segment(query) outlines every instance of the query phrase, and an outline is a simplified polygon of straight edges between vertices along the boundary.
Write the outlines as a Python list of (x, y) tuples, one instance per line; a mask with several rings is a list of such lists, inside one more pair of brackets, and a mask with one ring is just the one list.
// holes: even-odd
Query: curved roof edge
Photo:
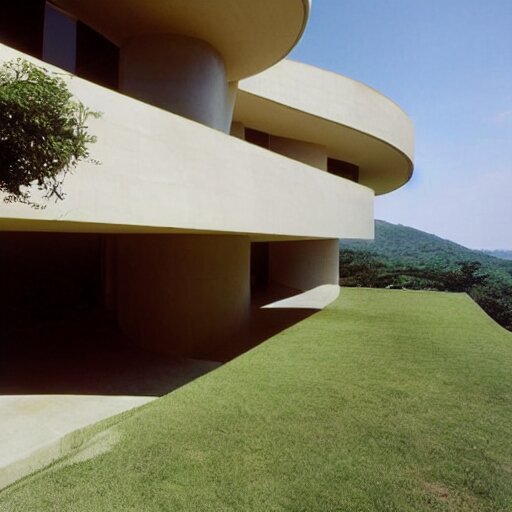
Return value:
[(312, 0), (217, 0), (213, 1), (193, 0), (112, 0), (51, 0), (54, 4), (88, 25), (121, 47), (125, 41), (143, 36), (167, 34), (187, 36), (207, 42), (222, 56), (226, 66), (226, 73), (229, 81), (236, 81), (260, 73), (286, 57), (300, 39), (308, 22)]
[(374, 189), (377, 194), (387, 193), (405, 184), (412, 176), (414, 153), (414, 128), (408, 115), (393, 101), (365, 84), (337, 74), (294, 61), (286, 60), (258, 75), (240, 82), (239, 93), (235, 110), (235, 120), (257, 129), (276, 135), (314, 143), (326, 146), (328, 156), (358, 165), (360, 169), (360, 182)]

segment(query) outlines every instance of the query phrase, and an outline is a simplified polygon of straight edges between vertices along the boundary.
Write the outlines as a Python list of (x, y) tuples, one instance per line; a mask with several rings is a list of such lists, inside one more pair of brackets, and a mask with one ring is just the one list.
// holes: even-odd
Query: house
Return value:
[(316, 304), (325, 305), (338, 294), (339, 239), (373, 237), (373, 196), (394, 191), (410, 179), (413, 167), (413, 129), (410, 119), (395, 103), (364, 84), (336, 74), (285, 59), (306, 29), (311, 0), (69, 0), (9, 2), (0, 6), (0, 63), (20, 56), (50, 69), (70, 72), (67, 80), (74, 95), (91, 109), (102, 112), (102, 118), (90, 121), (90, 131), (98, 138), (90, 153), (101, 165), (85, 161), (65, 182), (66, 198), (38, 211), (23, 204), (0, 204), (0, 265), (4, 292), (0, 307), (13, 314), (26, 306), (27, 299), (61, 308), (86, 301), (111, 313), (121, 331), (136, 345), (155, 351), (201, 358), (215, 358), (216, 347), (246, 327), (256, 297), (266, 296), (270, 302), (306, 293), (317, 289)]

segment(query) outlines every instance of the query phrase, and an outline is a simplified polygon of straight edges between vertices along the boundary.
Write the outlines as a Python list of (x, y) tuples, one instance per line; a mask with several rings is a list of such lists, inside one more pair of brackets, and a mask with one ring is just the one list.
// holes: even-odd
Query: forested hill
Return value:
[(495, 257), (498, 258), (508, 260), (512, 260), (512, 250), (486, 250), (485, 253)]
[(348, 249), (367, 252), (386, 260), (390, 260), (402, 265), (411, 265), (416, 267), (433, 266), (451, 267), (462, 261), (478, 261), (486, 271), (496, 272), (512, 282), (512, 261), (497, 258), (480, 251), (469, 249), (453, 242), (425, 232), (406, 226), (393, 224), (380, 220), (375, 220), (375, 241), (343, 240), (340, 245), (341, 249)]

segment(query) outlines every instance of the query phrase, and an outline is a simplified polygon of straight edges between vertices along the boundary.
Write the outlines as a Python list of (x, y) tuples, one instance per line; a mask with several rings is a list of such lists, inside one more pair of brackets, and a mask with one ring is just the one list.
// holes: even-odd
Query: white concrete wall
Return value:
[(228, 86), (224, 63), (217, 51), (207, 43), (194, 38), (172, 35), (163, 35), (159, 34), (131, 39), (121, 47), (119, 87), (121, 91), (133, 97), (227, 133), (230, 129), (236, 91), (236, 81)]
[(329, 284), (339, 285), (339, 240), (312, 240), (310, 241), (278, 242), (269, 244), (269, 277), (271, 282), (278, 283), (302, 291), (306, 291), (318, 286)]
[(117, 315), (120, 328), (136, 344), (146, 349), (164, 353), (200, 358), (215, 357), (216, 348), (241, 327), (249, 312), (250, 290), (250, 245), (248, 237), (235, 236), (142, 235), (122, 235), (117, 238)]
[(326, 147), (316, 144), (309, 143), (303, 141), (270, 135), (269, 140), (269, 150), (319, 169), (325, 171), (327, 170), (327, 152)]
[[(72, 92), (90, 108), (104, 113), (101, 119), (89, 121), (90, 131), (99, 140), (90, 147), (91, 157), (99, 161), (100, 165), (89, 162), (82, 163), (65, 181), (64, 190), (67, 195), (64, 201), (48, 202), (46, 209), (36, 210), (26, 205), (0, 203), (0, 230), (112, 232), (187, 232), (242, 233), (259, 240), (318, 238), (371, 238), (373, 234), (373, 191), (367, 188), (247, 143), (238, 139), (77, 78), (69, 80)], [(0, 44), (0, 62), (24, 55)]]

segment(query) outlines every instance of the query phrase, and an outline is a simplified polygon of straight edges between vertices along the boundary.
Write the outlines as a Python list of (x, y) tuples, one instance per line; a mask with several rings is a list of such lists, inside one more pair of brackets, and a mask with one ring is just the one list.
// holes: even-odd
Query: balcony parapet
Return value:
[[(101, 164), (82, 162), (64, 183), (65, 200), (57, 202), (49, 202), (46, 209), (35, 210), (24, 204), (5, 204), (0, 201), (0, 230), (21, 231), (54, 231), (132, 233), (208, 233), (243, 234), (254, 240), (296, 240), (320, 238), (371, 238), (373, 234), (373, 191), (366, 187), (341, 179), (302, 163), (265, 150), (192, 121), (70, 75), (67, 80), (72, 93), (89, 108), (103, 113), (101, 119), (90, 119), (89, 132), (97, 137), (97, 142), (91, 146), (91, 157)], [(0, 63), (18, 57), (23, 57), (47, 68), (62, 71), (0, 44)]]
[(412, 174), (414, 154), (414, 130), (411, 120), (399, 106), (372, 88), (349, 78), (304, 64), (287, 60), (258, 75), (240, 82), (233, 121), (260, 131), (325, 147), (328, 157), (355, 165), (359, 168), (359, 182), (373, 189), (377, 195), (397, 189), (409, 180)]

